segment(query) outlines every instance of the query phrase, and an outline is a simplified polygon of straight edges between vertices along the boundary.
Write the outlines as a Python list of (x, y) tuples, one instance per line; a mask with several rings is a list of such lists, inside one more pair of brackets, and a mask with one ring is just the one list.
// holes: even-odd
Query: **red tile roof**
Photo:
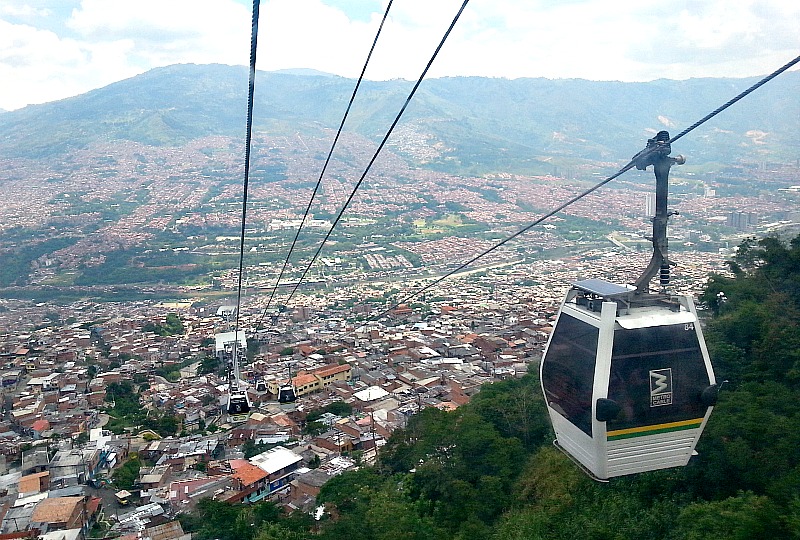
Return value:
[(251, 463), (245, 459), (232, 459), (228, 461), (230, 466), (234, 471)]
[(233, 475), (233, 477), (241, 481), (243, 486), (250, 486), (267, 477), (268, 473), (260, 468), (249, 463), (236, 469), (236, 471)]
[(88, 515), (92, 515), (97, 512), (102, 502), (102, 499), (98, 497), (91, 497), (86, 505), (86, 510)]
[(312, 374), (304, 374), (293, 378), (293, 385), (296, 387), (300, 387), (304, 385), (311, 384), (317, 381), (317, 378)]
[(351, 370), (351, 366), (348, 364), (343, 364), (341, 365), (337, 365), (320, 368), (314, 371), (314, 374), (321, 376), (326, 376), (348, 371)]
[(38, 419), (32, 424), (31, 428), (33, 431), (42, 432), (50, 429), (50, 424), (48, 420), (44, 419)]

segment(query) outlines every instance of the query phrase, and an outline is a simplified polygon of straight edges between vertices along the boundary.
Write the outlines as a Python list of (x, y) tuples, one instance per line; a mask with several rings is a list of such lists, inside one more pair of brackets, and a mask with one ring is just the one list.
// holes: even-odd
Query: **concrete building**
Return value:
[(301, 463), (302, 457), (283, 447), (279, 446), (275, 448), (262, 453), (250, 458), (250, 463), (258, 467), (267, 473), (268, 491), (266, 496), (271, 496), (286, 489), (294, 478), (295, 474)]

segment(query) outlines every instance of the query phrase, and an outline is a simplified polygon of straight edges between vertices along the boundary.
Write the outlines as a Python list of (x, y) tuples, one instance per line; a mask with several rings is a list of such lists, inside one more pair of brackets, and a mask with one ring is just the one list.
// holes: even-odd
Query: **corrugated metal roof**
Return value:
[(250, 462), (265, 471), (271, 474), (285, 468), (302, 460), (302, 457), (287, 449), (280, 446), (250, 458)]

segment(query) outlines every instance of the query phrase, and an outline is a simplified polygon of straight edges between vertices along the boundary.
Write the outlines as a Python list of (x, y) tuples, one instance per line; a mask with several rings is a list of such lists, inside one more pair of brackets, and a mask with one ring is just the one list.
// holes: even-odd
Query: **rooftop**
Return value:
[(365, 402), (373, 401), (384, 398), (390, 393), (377, 386), (372, 386), (366, 389), (355, 393), (354, 396), (359, 400)]
[(233, 477), (237, 479), (245, 486), (251, 485), (267, 477), (269, 473), (255, 465), (248, 463), (244, 463), (237, 467)]
[(280, 446), (262, 453), (250, 458), (250, 462), (270, 474), (274, 473), (283, 469), (302, 460), (301, 456), (297, 455), (292, 451)]
[(76, 506), (82, 503), (83, 497), (75, 496), (77, 497), (64, 497), (48, 498), (41, 501), (35, 508), (31, 518), (32, 522), (55, 523), (66, 523), (74, 513)]

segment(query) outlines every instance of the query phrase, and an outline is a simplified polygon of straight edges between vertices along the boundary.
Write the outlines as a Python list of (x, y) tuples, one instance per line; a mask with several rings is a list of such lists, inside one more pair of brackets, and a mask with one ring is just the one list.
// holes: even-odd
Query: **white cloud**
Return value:
[(137, 64), (145, 64), (147, 68), (175, 63), (218, 63), (241, 64), (246, 62), (249, 51), (251, 14), (244, 6), (231, 0), (140, 0), (136, 2), (110, 2), (106, 0), (83, 0), (79, 8), (74, 9), (66, 25), (86, 40), (111, 42), (128, 39), (135, 46), (130, 52), (130, 60)]
[[(29, 104), (46, 102), (82, 93), (143, 72), (155, 67), (178, 63), (217, 63), (244, 64), (248, 62), (251, 14), (243, 5), (229, 0), (183, 0), (126, 2), (83, 0), (63, 23), (61, 34), (24, 24), (16, 24), (0, 19), (0, 78), (14, 83), (0, 85), (0, 108), (13, 109)], [(27, 9), (18, 5), (14, 10), (4, 9), (6, 13), (47, 16), (46, 12)]]
[(10, 16), (23, 18), (47, 16), (51, 13), (49, 9), (43, 8), (37, 8), (28, 4), (13, 4), (9, 2), (2, 2), (0, 5), (0, 15), (5, 16)]
[[(606, 0), (591, 0), (539, 2), (527, 0), (471, 0), (428, 75), (432, 76), (478, 75), (514, 78), (519, 77), (581, 78), (633, 81), (711, 76), (746, 76), (766, 73), (797, 55), (800, 45), (796, 28), (800, 27), (800, 2), (789, 0), (697, 0), (656, 4), (634, 0), (617, 0), (611, 8)], [(260, 69), (309, 67), (352, 77), (358, 75), (382, 13), (375, 13), (369, 25), (349, 20), (343, 12), (326, 6), (319, 0), (279, 0), (266, 2), (264, 49), (259, 48)], [(462, 2), (458, 0), (408, 0), (394, 3), (367, 75), (372, 79), (417, 78)]]
[(0, 87), (0, 107), (11, 109), (30, 103), (37, 103), (60, 98), (75, 92), (79, 92), (86, 88), (74, 78), (87, 63), (89, 52), (74, 41), (61, 39), (54, 33), (37, 29), (26, 25), (14, 25), (0, 20), (0, 80), (5, 81)]
[[(578, 78), (630, 81), (711, 76), (745, 76), (768, 73), (800, 52), (800, 3), (795, 0), (678, 0), (668, 3), (617, 0), (611, 6), (607, 0), (471, 0), (427, 76), (475, 75), (512, 78), (521, 77)], [(220, 63), (245, 65), (249, 60), (251, 5), (248, 0), (142, 0), (135, 2), (116, 0), (0, 0), (0, 77), (14, 83), (0, 85), (0, 107), (10, 108), (74, 95), (157, 67), (177, 63)], [(358, 76), (386, 6), (367, 15), (368, 2), (360, 2), (351, 17), (344, 10), (356, 5), (337, 0), (335, 7), (322, 0), (262, 0), (259, 28), (258, 68), (265, 70), (306, 67), (350, 77)], [(415, 80), (419, 76), (463, 0), (397, 0), (393, 5), (366, 76), (378, 80), (401, 78)]]

